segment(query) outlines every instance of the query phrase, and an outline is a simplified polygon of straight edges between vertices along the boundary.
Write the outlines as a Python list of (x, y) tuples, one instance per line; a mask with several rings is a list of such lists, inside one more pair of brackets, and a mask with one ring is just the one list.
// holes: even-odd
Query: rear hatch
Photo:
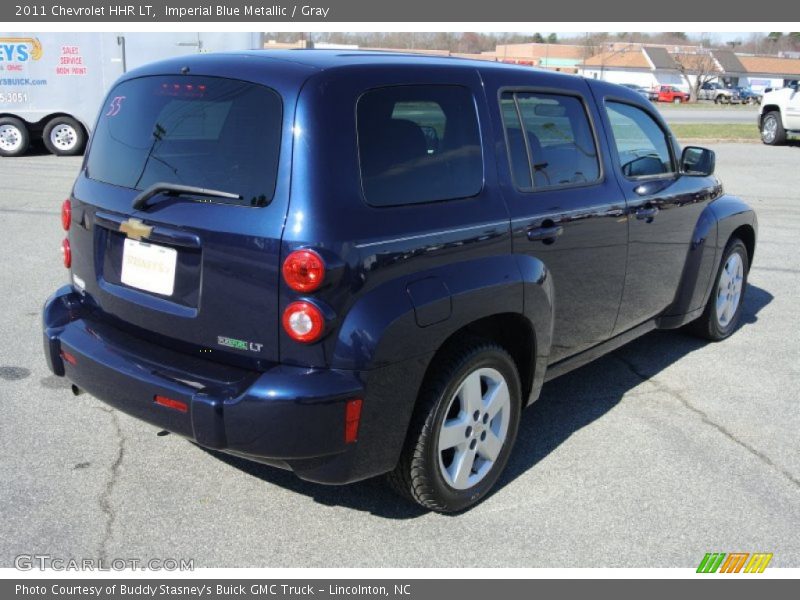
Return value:
[(289, 151), (281, 142), (286, 125), (281, 97), (274, 90), (259, 84), (225, 78), (188, 75), (153, 75), (122, 81), (110, 92), (101, 113), (82, 172), (73, 190), (73, 225), (70, 232), (73, 258), (73, 284), (84, 289), (97, 314), (160, 344), (211, 358), (261, 368), (278, 360), (278, 325), (279, 245), (287, 208), (288, 183), (280, 182), (288, 172)]

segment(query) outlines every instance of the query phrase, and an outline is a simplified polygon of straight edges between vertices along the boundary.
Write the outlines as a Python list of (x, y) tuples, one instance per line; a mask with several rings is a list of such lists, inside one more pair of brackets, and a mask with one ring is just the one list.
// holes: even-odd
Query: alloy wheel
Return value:
[(508, 384), (500, 372), (492, 368), (479, 368), (468, 375), (450, 400), (438, 437), (439, 466), (441, 475), (450, 487), (461, 490), (471, 488), (482, 480), (492, 468), (499, 456), (508, 435), (511, 405)]
[(735, 315), (741, 301), (744, 273), (743, 261), (738, 253), (734, 252), (729, 257), (720, 275), (717, 289), (716, 314), (719, 325), (724, 328), (728, 326)]

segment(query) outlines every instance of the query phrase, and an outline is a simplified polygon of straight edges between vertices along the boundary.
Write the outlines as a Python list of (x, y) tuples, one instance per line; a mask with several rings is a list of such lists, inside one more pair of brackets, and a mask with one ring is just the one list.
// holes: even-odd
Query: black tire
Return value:
[[(776, 146), (785, 144), (787, 138), (785, 129), (784, 129), (779, 111), (773, 111), (766, 112), (762, 119), (760, 134), (761, 134), (761, 139), (764, 144)], [(771, 129), (768, 131), (768, 122), (770, 119), (774, 119), (775, 125), (774, 137), (772, 137)]]
[[(42, 137), (45, 147), (53, 154), (59, 156), (70, 156), (77, 155), (83, 152), (87, 139), (86, 133), (82, 125), (76, 120), (70, 117), (64, 116), (58, 116), (50, 120), (44, 128)], [(57, 142), (52, 139), (54, 132), (58, 132), (62, 130), (66, 132), (64, 144)]]
[(13, 157), (23, 155), (28, 150), (30, 143), (30, 136), (27, 127), (23, 121), (14, 117), (2, 117), (0, 120), (0, 129), (8, 129), (7, 135), (13, 135), (16, 141), (13, 148), (8, 147), (4, 144), (0, 143), (0, 156), (7, 157)]
[[(389, 482), (396, 491), (427, 509), (445, 513), (462, 511), (480, 502), (493, 487), (506, 465), (517, 434), (521, 409), (521, 385), (517, 368), (511, 356), (500, 345), (477, 338), (468, 338), (442, 352), (422, 387), (399, 462), (394, 471), (388, 475)], [(448, 484), (440, 466), (439, 435), (457, 392), (469, 375), (482, 368), (492, 369), (501, 375), (508, 386), (509, 395), (508, 426), (503, 443), (497, 457), (484, 474), (474, 485), (465, 489), (458, 489)], [(493, 419), (485, 427), (493, 427)]]
[[(749, 269), (749, 259), (747, 250), (743, 242), (737, 238), (732, 238), (728, 243), (722, 256), (710, 295), (702, 316), (689, 325), (690, 331), (698, 336), (711, 341), (721, 341), (730, 336), (738, 327), (741, 317), (746, 292)], [(720, 292), (720, 280), (731, 256), (735, 254), (739, 256), (742, 266), (742, 272), (741, 289), (738, 304), (732, 317), (724, 323), (719, 318), (716, 307)]]

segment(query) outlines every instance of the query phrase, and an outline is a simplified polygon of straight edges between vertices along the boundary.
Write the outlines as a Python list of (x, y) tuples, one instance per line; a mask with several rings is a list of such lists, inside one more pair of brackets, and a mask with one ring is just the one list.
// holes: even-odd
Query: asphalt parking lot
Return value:
[(741, 330), (723, 344), (707, 344), (679, 332), (655, 332), (594, 363), (548, 384), (540, 401), (524, 414), (517, 446), (497, 492), (473, 510), (456, 517), (424, 513), (398, 499), (377, 480), (339, 488), (303, 483), (288, 473), (207, 452), (173, 435), (159, 437), (156, 429), (113, 410), (88, 395), (73, 398), (64, 380), (50, 376), (42, 358), (39, 310), (45, 298), (67, 279), (57, 250), (63, 236), (58, 212), (81, 160), (39, 156), (1, 160), (0, 313), (0, 398), (3, 414), (0, 424), (0, 567), (12, 566), (15, 555), (35, 553), (67, 558), (193, 558), (197, 567), (406, 567), (695, 567), (706, 552), (773, 552), (772, 566), (800, 567), (800, 410), (800, 264), (796, 252), (800, 220), (800, 146), (771, 148), (757, 144), (717, 144), (717, 170), (728, 191), (742, 196), (759, 211), (760, 233)]

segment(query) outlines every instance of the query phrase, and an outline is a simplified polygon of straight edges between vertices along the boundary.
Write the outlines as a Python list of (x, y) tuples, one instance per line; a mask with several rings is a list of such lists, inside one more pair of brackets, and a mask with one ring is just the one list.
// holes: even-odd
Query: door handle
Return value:
[(562, 235), (564, 227), (560, 225), (554, 226), (533, 228), (527, 231), (527, 236), (530, 241), (541, 241), (546, 244), (551, 244), (555, 242), (558, 237)]
[(644, 220), (649, 223), (653, 221), (654, 217), (658, 214), (659, 210), (657, 207), (647, 207), (643, 208), (636, 209), (635, 215), (638, 220)]

